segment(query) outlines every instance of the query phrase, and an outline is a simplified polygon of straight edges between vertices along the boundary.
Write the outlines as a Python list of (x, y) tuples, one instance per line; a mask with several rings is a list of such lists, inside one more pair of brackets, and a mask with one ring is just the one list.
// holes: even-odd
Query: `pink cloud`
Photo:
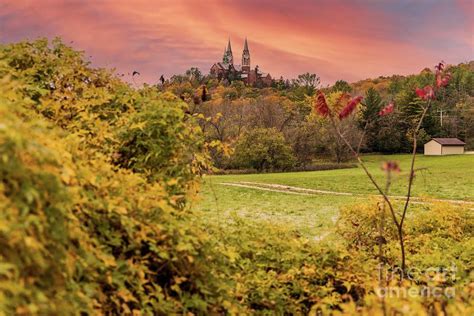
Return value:
[(432, 5), (429, 9), (419, 8), (424, 16), (408, 19), (411, 7), (397, 4), (375, 5), (369, 2), (325, 1), (311, 1), (303, 0), (298, 2), (280, 1), (183, 1), (166, 1), (13, 1), (0, 4), (0, 23), (3, 41), (11, 41), (40, 36), (61, 36), (66, 42), (73, 41), (73, 46), (86, 51), (87, 56), (91, 55), (95, 65), (117, 68), (118, 72), (129, 73), (136, 69), (141, 72), (140, 82), (155, 82), (161, 74), (170, 75), (183, 72), (191, 66), (199, 66), (205, 73), (213, 62), (220, 59), (228, 37), (232, 40), (235, 61), (239, 61), (244, 37), (248, 36), (253, 64), (276, 76), (293, 77), (300, 73), (308, 71), (317, 73), (325, 84), (341, 78), (350, 81), (381, 75), (413, 73), (442, 59), (452, 63), (465, 61), (473, 55), (472, 28), (472, 11), (466, 11), (469, 1), (459, 1), (454, 4), (449, 17), (443, 5)]

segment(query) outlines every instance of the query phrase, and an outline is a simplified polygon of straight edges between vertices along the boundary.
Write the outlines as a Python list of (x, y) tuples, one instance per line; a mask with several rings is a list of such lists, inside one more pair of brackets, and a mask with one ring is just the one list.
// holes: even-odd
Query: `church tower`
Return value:
[(227, 48), (224, 53), (223, 62), (223, 64), (227, 66), (232, 65), (233, 67), (233, 56), (231, 47), (230, 38), (228, 42)]
[(242, 59), (242, 72), (245, 73), (249, 73), (250, 71), (250, 53), (248, 47), (247, 38), (245, 38), (244, 49), (243, 48)]
[(227, 64), (228, 63), (227, 54), (227, 49), (228, 48), (224, 47), (224, 52), (222, 62), (223, 64)]

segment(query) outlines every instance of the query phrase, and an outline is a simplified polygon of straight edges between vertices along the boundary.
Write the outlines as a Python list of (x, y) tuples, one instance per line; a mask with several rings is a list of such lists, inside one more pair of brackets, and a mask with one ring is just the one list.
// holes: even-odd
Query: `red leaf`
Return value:
[(314, 108), (317, 113), (323, 117), (327, 117), (330, 111), (325, 98), (324, 94), (321, 91), (319, 92), (314, 104)]
[(416, 95), (417, 93), (418, 97), (423, 98), (425, 97), (425, 91), (423, 90), (424, 89), (416, 88)]
[(384, 107), (384, 108), (379, 111), (378, 115), (380, 116), (384, 116), (389, 114), (393, 112), (394, 110), (394, 105), (393, 103), (389, 103), (389, 104)]
[(361, 101), (363, 97), (361, 95), (350, 100), (346, 105), (341, 111), (339, 114), (339, 119), (343, 119), (350, 115)]
[(434, 97), (434, 91), (432, 87), (429, 85), (422, 89), (418, 88), (416, 88), (416, 93), (420, 98), (424, 100), (433, 99)]
[(398, 162), (394, 161), (385, 161), (382, 166), (382, 170), (389, 172), (389, 171), (400, 172), (401, 170), (399, 166)]
[(441, 86), (442, 79), (441, 77), (441, 73), (437, 73), (436, 76), (436, 86), (439, 87)]
[(446, 74), (442, 79), (440, 75), (438, 76), (437, 77), (437, 87), (446, 87), (448, 84), (451, 78), (451, 76), (450, 74)]

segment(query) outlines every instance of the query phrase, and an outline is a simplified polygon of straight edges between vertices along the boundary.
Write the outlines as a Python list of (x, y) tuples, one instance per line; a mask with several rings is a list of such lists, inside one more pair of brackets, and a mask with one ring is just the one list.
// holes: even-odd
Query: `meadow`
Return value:
[[(359, 201), (374, 199), (377, 193), (360, 167), (345, 169), (303, 172), (274, 173), (206, 176), (204, 182), (197, 207), (205, 214), (206, 220), (224, 222), (233, 216), (238, 216), (250, 221), (271, 223), (293, 229), (303, 234), (317, 238), (334, 226), (340, 207)], [(421, 154), (416, 157), (416, 175), (413, 192), (413, 196), (427, 200), (434, 199), (460, 200), (474, 203), (474, 155), (444, 156), (425, 156)], [(404, 195), (405, 193), (411, 155), (400, 154), (398, 155), (367, 155), (363, 158), (380, 183), (384, 183), (384, 176), (380, 167), (383, 161), (394, 160), (400, 163), (401, 171), (393, 180), (391, 195)], [(304, 189), (330, 191), (322, 193), (304, 190)], [(335, 193), (349, 193), (354, 195), (339, 195)]]

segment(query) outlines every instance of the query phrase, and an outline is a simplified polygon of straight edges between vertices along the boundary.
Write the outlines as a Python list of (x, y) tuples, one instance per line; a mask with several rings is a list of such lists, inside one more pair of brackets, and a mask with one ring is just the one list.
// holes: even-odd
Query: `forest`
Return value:
[[(226, 147), (226, 151), (215, 149), (211, 151), (214, 164), (221, 169), (238, 169), (251, 171), (292, 170), (313, 170), (321, 167), (313, 161), (333, 162), (338, 164), (346, 162), (351, 158), (351, 154), (343, 142), (329, 132), (329, 124), (316, 116), (312, 110), (315, 93), (320, 90), (326, 93), (331, 107), (342, 108), (340, 100), (349, 95), (363, 95), (363, 100), (359, 111), (344, 122), (343, 130), (356, 142), (361, 134), (365, 133), (362, 152), (390, 154), (410, 152), (411, 147), (410, 134), (413, 123), (419, 115), (420, 100), (415, 93), (415, 88), (425, 86), (435, 78), (435, 72), (427, 68), (416, 75), (383, 77), (365, 80), (350, 84), (341, 79), (331, 86), (322, 87), (316, 74), (305, 73), (292, 80), (278, 79), (271, 88), (248, 87), (238, 80), (222, 83), (208, 75), (203, 75), (198, 68), (190, 68), (185, 74), (173, 76), (158, 87), (161, 91), (170, 91), (188, 103), (190, 113), (204, 119), (199, 122), (208, 143), (216, 141)], [(468, 150), (474, 148), (474, 62), (449, 67), (452, 78), (447, 87), (434, 101), (419, 133), (419, 147), (434, 137), (456, 137), (466, 141)], [(375, 120), (378, 112), (389, 103), (395, 104), (395, 114)]]
[[(287, 227), (266, 222), (248, 221), (232, 213), (224, 224), (218, 214), (211, 220), (197, 205), (205, 177), (220, 172), (311, 170), (348, 167), (356, 163), (347, 145), (331, 131), (330, 122), (319, 114), (314, 104), (324, 92), (327, 111), (340, 111), (345, 101), (354, 96), (364, 96), (359, 107), (343, 117), (337, 128), (354, 147), (364, 133), (365, 141), (360, 145), (362, 153), (405, 153), (411, 151), (413, 123), (419, 119), (422, 100), (415, 90), (436, 80), (437, 73), (427, 68), (417, 75), (384, 77), (349, 83), (341, 80), (322, 88), (317, 75), (306, 73), (293, 80), (278, 79), (271, 88), (248, 87), (238, 81), (220, 83), (195, 68), (157, 84), (137, 87), (109, 69), (92, 67), (83, 54), (62, 43), (60, 39), (0, 44), (0, 315), (275, 315), (346, 315), (350, 314), (465, 315), (474, 313), (473, 287), (474, 223), (472, 204), (437, 201), (412, 204), (404, 229), (409, 277), (397, 279), (400, 259), (399, 235), (389, 216), (383, 218), (384, 236), (379, 235), (381, 197), (371, 197), (342, 206), (332, 238), (318, 241)], [(436, 93), (419, 133), (419, 144), (432, 137), (460, 137), (471, 150), (474, 146), (474, 63), (445, 66), (451, 80)], [(402, 291), (422, 292), (438, 288), (444, 295), (409, 296), (381, 299), (375, 290), (381, 281)], [(378, 115), (389, 103), (394, 105), (392, 115)], [(384, 273), (395, 278), (380, 279), (380, 264), (388, 269)], [(387, 165), (384, 172), (398, 172), (396, 166)], [(394, 208), (403, 201), (393, 200)], [(429, 271), (434, 265), (441, 270)], [(383, 244), (382, 255), (377, 247)]]

